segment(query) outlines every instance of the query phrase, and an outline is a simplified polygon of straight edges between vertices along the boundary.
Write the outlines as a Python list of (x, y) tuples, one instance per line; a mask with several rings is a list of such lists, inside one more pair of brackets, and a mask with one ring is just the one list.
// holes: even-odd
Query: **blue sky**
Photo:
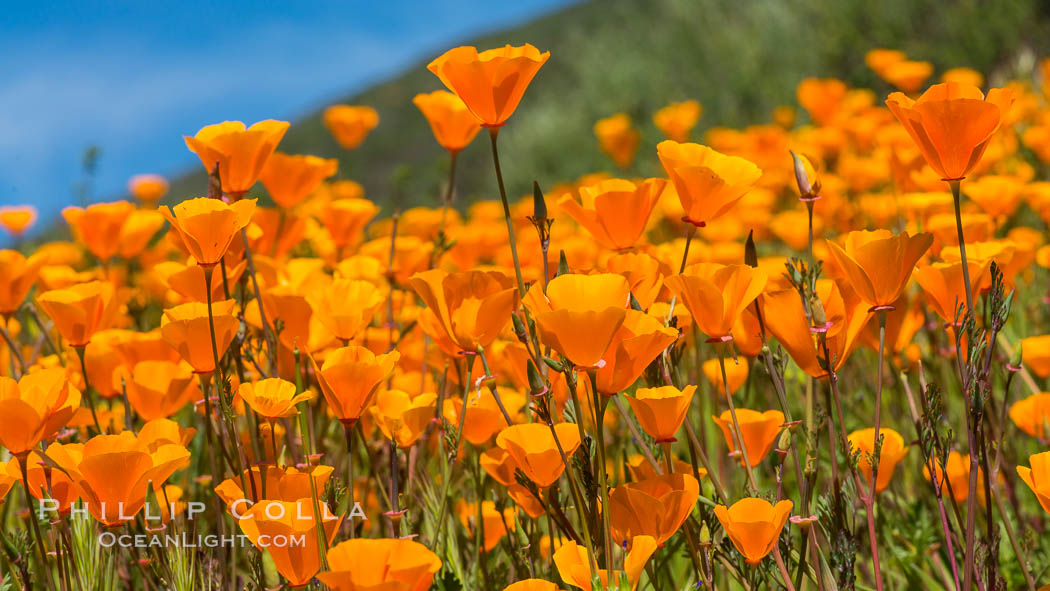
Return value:
[(123, 196), (127, 178), (146, 171), (175, 176), (197, 162), (181, 139), (205, 125), (229, 119), (251, 122), (270, 117), (294, 121), (298, 116), (404, 70), (458, 42), (541, 16), (574, 0), (482, 0), (306, 1), (189, 0), (181, 2), (26, 2), (7, 5), (0, 27), (0, 72), (4, 73), (0, 100), (0, 204), (32, 203), (41, 211), (40, 227), (74, 201), (73, 188), (80, 178), (82, 152), (90, 144), (101, 147), (94, 191), (96, 198)]

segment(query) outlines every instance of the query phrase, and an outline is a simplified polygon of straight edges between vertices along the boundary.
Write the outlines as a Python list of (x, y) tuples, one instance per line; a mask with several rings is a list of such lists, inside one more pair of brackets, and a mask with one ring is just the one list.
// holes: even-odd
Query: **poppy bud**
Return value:
[(533, 360), (527, 360), (527, 374), (529, 383), (530, 391), (533, 395), (538, 395), (544, 392), (546, 388), (543, 378), (538, 369), (532, 361)]
[(813, 326), (817, 328), (824, 328), (827, 324), (826, 315), (820, 298), (814, 293), (809, 296), (810, 312)]
[(1012, 354), (1009, 361), (1009, 366), (1013, 368), (1020, 368), (1022, 363), (1023, 355), (1023, 341), (1019, 341)]
[(544, 222), (547, 218), (547, 209), (544, 196), (538, 182), (534, 181), (533, 186), (533, 215), (534, 223)]
[(793, 159), (795, 176), (801, 199), (809, 201), (819, 198), (819, 193), (821, 189), (821, 183), (815, 168), (809, 158), (803, 155), (799, 155), (789, 150)]
[(563, 365), (559, 362), (549, 357), (544, 357), (543, 359), (546, 364), (553, 370), (561, 373), (564, 369)]
[(745, 264), (751, 267), (758, 267), (758, 262), (757, 251), (753, 237), (753, 230), (750, 230), (745, 244)]

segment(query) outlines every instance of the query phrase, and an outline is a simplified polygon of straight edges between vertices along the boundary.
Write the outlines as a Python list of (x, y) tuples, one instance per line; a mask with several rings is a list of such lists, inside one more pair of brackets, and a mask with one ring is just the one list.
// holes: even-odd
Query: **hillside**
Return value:
[[(651, 112), (670, 101), (696, 97), (705, 106), (697, 134), (712, 126), (741, 126), (768, 120), (770, 109), (779, 104), (794, 104), (794, 86), (805, 76), (834, 76), (884, 92), (890, 91), (863, 64), (866, 50), (881, 46), (903, 49), (915, 59), (933, 61), (938, 73), (951, 66), (967, 66), (992, 74), (1012, 71), (1026, 55), (1047, 53), (1050, 5), (1034, 0), (989, 3), (976, 0), (885, 0), (881, 2), (812, 0), (592, 0), (517, 28), (466, 42), (483, 48), (529, 42), (553, 55), (529, 89), (521, 106), (499, 138), (510, 194), (526, 194), (534, 177), (543, 185), (614, 167), (598, 149), (591, 127), (596, 119), (622, 110), (632, 115), (644, 136), (634, 174), (658, 175), (653, 148), (661, 138), (651, 122)], [(361, 181), (370, 197), (384, 206), (436, 203), (448, 158), (434, 142), (426, 122), (410, 101), (416, 93), (441, 88), (438, 79), (425, 69), (425, 61), (400, 76), (341, 102), (371, 105), (380, 112), (381, 122), (360, 148), (349, 155), (335, 144), (315, 114), (294, 123), (281, 145), (283, 151), (341, 158), (340, 177)], [(487, 142), (480, 136), (461, 156), (458, 178), (460, 202), (480, 197), (494, 198), (495, 188)], [(200, 193), (205, 184), (202, 171), (176, 180), (169, 201)]]

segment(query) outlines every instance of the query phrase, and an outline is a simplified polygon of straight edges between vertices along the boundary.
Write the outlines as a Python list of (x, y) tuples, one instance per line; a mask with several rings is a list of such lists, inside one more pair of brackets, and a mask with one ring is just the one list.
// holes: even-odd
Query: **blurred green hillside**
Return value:
[[(599, 150), (591, 127), (596, 120), (622, 110), (630, 114), (643, 133), (643, 143), (632, 174), (659, 175), (654, 154), (660, 135), (651, 122), (652, 112), (671, 101), (697, 98), (705, 112), (693, 138), (712, 126), (741, 126), (768, 121), (772, 109), (779, 104), (795, 105), (795, 86), (806, 76), (834, 76), (883, 94), (891, 90), (864, 66), (863, 55), (874, 46), (902, 49), (915, 59), (932, 61), (938, 74), (951, 66), (968, 66), (986, 73), (991, 83), (1031, 64), (1032, 56), (1045, 56), (1050, 42), (1050, 3), (1034, 0), (987, 1), (976, 0), (592, 0), (508, 31), (462, 42), (483, 48), (529, 42), (552, 55), (531, 85), (518, 111), (500, 134), (501, 155), (511, 197), (527, 193), (534, 178), (544, 186), (599, 170), (615, 170), (612, 164)], [(426, 121), (410, 101), (415, 94), (441, 88), (439, 80), (425, 69), (426, 60), (402, 75), (341, 102), (371, 105), (380, 112), (380, 126), (352, 154), (339, 149), (315, 114), (294, 123), (280, 146), (281, 151), (341, 158), (340, 177), (361, 181), (369, 197), (384, 206), (383, 216), (396, 207), (437, 203), (446, 175), (448, 156), (435, 144)], [(457, 177), (459, 204), (478, 198), (494, 198), (496, 189), (488, 143), (483, 134), (462, 154)], [(202, 193), (206, 182), (202, 169), (174, 182), (169, 202)]]

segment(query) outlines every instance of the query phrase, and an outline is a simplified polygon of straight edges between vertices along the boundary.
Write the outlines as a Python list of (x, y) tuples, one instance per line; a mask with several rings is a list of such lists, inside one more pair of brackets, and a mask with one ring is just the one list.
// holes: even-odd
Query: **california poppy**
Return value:
[(991, 260), (968, 260), (970, 287), (966, 287), (962, 267), (962, 261), (948, 263), (936, 263), (916, 268), (914, 274), (916, 281), (921, 287), (933, 309), (946, 324), (955, 324), (959, 305), (965, 305), (967, 289), (974, 292), (982, 281)]
[(186, 404), (201, 394), (194, 378), (192, 369), (187, 363), (177, 363), (167, 360), (144, 360), (134, 365), (130, 371), (125, 371), (121, 374), (125, 382), (128, 400), (139, 416), (148, 421), (155, 419), (166, 418), (176, 413)]
[(650, 215), (665, 187), (666, 179), (651, 179), (638, 183), (621, 179), (607, 179), (591, 185), (580, 187), (579, 194), (582, 202), (578, 202), (568, 193), (558, 201), (558, 206), (585, 228), (604, 247), (621, 250), (633, 247), (643, 235)]
[(71, 228), (74, 236), (82, 244), (100, 261), (105, 263), (117, 253), (120, 243), (113, 238), (118, 235), (126, 221), (135, 209), (135, 205), (125, 200), (106, 203), (96, 203), (84, 208), (71, 206), (62, 210), (63, 216)]
[(343, 249), (349, 246), (360, 242), (364, 228), (379, 212), (379, 208), (372, 201), (361, 198), (351, 198), (332, 201), (324, 206), (319, 216), (320, 220), (328, 230), (332, 241), (337, 251), (337, 255), (341, 258)]
[(204, 198), (194, 198), (180, 203), (174, 207), (174, 214), (166, 205), (158, 210), (168, 220), (186, 248), (201, 267), (209, 268), (219, 263), (237, 234), (250, 223), (256, 200), (241, 200), (229, 205), (218, 199)]
[(622, 169), (627, 169), (633, 160), (641, 140), (640, 134), (634, 127), (628, 115), (624, 113), (620, 113), (598, 120), (594, 126), (594, 132), (598, 140), (600, 149), (611, 158), (616, 165)]
[(686, 100), (679, 102), (674, 102), (658, 110), (653, 116), (653, 121), (657, 128), (670, 140), (678, 142), (688, 142), (690, 133), (701, 117), (703, 110), (701, 104), (695, 100)]
[(331, 411), (343, 424), (352, 424), (359, 420), (362, 414), (371, 403), (379, 386), (389, 375), (400, 357), (400, 353), (396, 351), (378, 355), (363, 347), (351, 345), (329, 352), (321, 365), (311, 358), (319, 385)]
[(278, 418), (294, 416), (299, 413), (295, 406), (300, 402), (311, 399), (310, 392), (296, 393), (296, 384), (279, 378), (266, 378), (253, 383), (249, 382), (242, 383), (238, 389), (238, 396), (260, 416), (271, 421)]
[(33, 255), (27, 258), (17, 250), (0, 250), (0, 316), (6, 318), (11, 316), (21, 305), (37, 280), (40, 268), (44, 265), (45, 259), (38, 255)]
[(481, 124), (457, 95), (444, 90), (438, 90), (433, 92), (417, 94), (413, 99), (413, 103), (422, 112), (428, 123), (438, 144), (451, 153), (456, 154), (471, 143), (481, 128)]
[(1050, 452), (1044, 452), (1029, 456), (1030, 467), (1022, 466), (1015, 467), (1020, 477), (1036, 496), (1044, 511), (1050, 513)]
[(37, 212), (35, 208), (29, 205), (23, 205), (19, 206), (0, 206), (0, 227), (1, 227), (16, 238), (23, 236), (29, 227), (31, 227), (37, 218)]
[(898, 300), (909, 280), (916, 263), (929, 248), (934, 237), (926, 232), (912, 236), (905, 232), (895, 235), (887, 230), (850, 232), (846, 237), (844, 248), (833, 242), (828, 242), (831, 253), (852, 288), (863, 301), (873, 308), (883, 308), (891, 306)]
[(316, 191), (325, 179), (335, 174), (338, 167), (338, 159), (328, 159), (307, 155), (291, 155), (280, 152), (274, 152), (267, 159), (259, 178), (275, 203), (282, 208), (289, 209), (299, 204)]
[[(741, 438), (746, 449), (751, 468), (759, 465), (772, 448), (785, 421), (783, 413), (778, 410), (770, 410), (762, 412), (741, 408), (736, 408), (736, 418), (739, 422)], [(734, 428), (734, 419), (730, 411), (726, 410), (720, 416), (712, 417), (723, 433), (727, 445), (731, 452), (737, 452), (736, 445), (736, 437), (733, 432)], [(740, 454), (740, 465), (744, 464), (743, 454)]]
[(326, 127), (342, 148), (349, 150), (356, 149), (379, 123), (379, 116), (376, 110), (371, 107), (365, 106), (334, 105), (325, 109), (322, 118)]
[(664, 283), (684, 303), (702, 332), (712, 339), (719, 339), (730, 336), (744, 309), (749, 307), (766, 285), (766, 275), (760, 269), (741, 264), (731, 265), (721, 265), (713, 263), (698, 263), (687, 268), (685, 273), (668, 277)]
[(986, 97), (978, 88), (951, 82), (932, 85), (916, 101), (899, 92), (891, 93), (885, 102), (912, 138), (927, 162), (946, 181), (957, 181), (965, 178), (980, 160), (992, 135), (997, 131), (1013, 101), (1012, 92), (1008, 89), (991, 89)]
[(17, 382), (10, 377), (0, 376), (0, 444), (16, 456), (26, 454), (41, 441), (49, 439), (66, 425), (80, 405), (81, 393), (69, 383), (66, 372), (62, 367), (39, 370), (25, 374)]
[(319, 580), (335, 591), (360, 591), (366, 589), (389, 589), (393, 591), (425, 591), (431, 588), (434, 576), (441, 568), (442, 560), (421, 543), (407, 539), (351, 539), (334, 546), (328, 550), (327, 559), (330, 570), (316, 575)]
[(503, 589), (503, 591), (558, 591), (558, 586), (551, 582), (540, 579), (526, 579), (511, 584)]
[(275, 120), (264, 120), (256, 123), (249, 127), (238, 121), (229, 121), (204, 127), (194, 137), (184, 136), (187, 147), (199, 157), (207, 172), (211, 173), (218, 166), (222, 190), (236, 201), (249, 191), (258, 179), (268, 158), (275, 150), (289, 127), (289, 123)]
[[(276, 570), (294, 587), (306, 586), (321, 568), (321, 549), (319, 545), (319, 535), (324, 535), (329, 544), (333, 539), (344, 516), (333, 516), (327, 512), (327, 505), (321, 502), (321, 515), (316, 515), (314, 502), (310, 496), (292, 501), (263, 500), (253, 505), (243, 513), (237, 523), (242, 531), (260, 550), (264, 550), (271, 556)], [(318, 521), (323, 531), (318, 531)], [(288, 543), (279, 543), (284, 539)]]
[[(63, 470), (55, 469), (41, 458), (38, 452), (32, 451), (26, 459), (26, 474), (29, 492), (36, 498), (42, 501), (48, 499), (57, 502), (57, 506), (42, 503), (40, 508), (53, 508), (60, 516), (68, 513), (81, 494), (79, 486)], [(47, 446), (46, 455), (60, 466), (79, 463), (83, 456), (83, 443), (53, 443)], [(18, 458), (14, 458), (7, 464), (6, 474), (16, 482), (23, 480)], [(4, 475), (0, 472), (0, 492), (2, 492)]]
[(559, 275), (549, 282), (545, 295), (540, 287), (532, 286), (523, 301), (534, 315), (542, 339), (577, 366), (592, 367), (598, 365), (625, 319), (629, 295), (629, 285), (623, 276), (611, 274), (581, 275), (576, 274)]
[(649, 365), (664, 350), (678, 339), (678, 333), (674, 328), (668, 327), (654, 317), (632, 309), (627, 309), (623, 324), (614, 335), (609, 347), (602, 357), (605, 364), (596, 371), (597, 388), (600, 394), (613, 395), (630, 387), (644, 372)]
[[(950, 451), (944, 469), (938, 462), (935, 466), (935, 473), (943, 494), (948, 495), (950, 491), (952, 497), (956, 503), (961, 503), (967, 500), (969, 493), (970, 460), (956, 451)], [(983, 498), (983, 486), (984, 472), (978, 466), (977, 485), (979, 496)], [(924, 464), (923, 470), (926, 480), (932, 480), (928, 465)]]
[(409, 280), (409, 284), (438, 319), (449, 338), (463, 351), (474, 352), (491, 344), (509, 320), (511, 313), (518, 305), (518, 293), (511, 280), (500, 272), (470, 271), (449, 274), (441, 270), (435, 269), (413, 275)]
[(919, 90), (924, 82), (933, 74), (933, 66), (930, 62), (909, 60), (905, 59), (894, 62), (884, 67), (879, 74), (886, 81), (905, 93), (913, 93)]
[(709, 147), (693, 143), (681, 143), (671, 140), (666, 140), (657, 145), (659, 159), (675, 188), (685, 214), (684, 221), (700, 227), (728, 212), (751, 188), (761, 177), (762, 171), (753, 163), (743, 158), (722, 154)]
[[(527, 477), (540, 487), (549, 487), (557, 481), (566, 467), (554, 439), (550, 427), (541, 423), (526, 423), (505, 427), (497, 437), (496, 442), (499, 447), (507, 451)], [(571, 423), (558, 423), (554, 428), (559, 442), (567, 459), (573, 455), (580, 444), (579, 431), (576, 425)]]
[[(508, 532), (508, 526), (512, 532), (516, 525), (514, 507), (509, 507), (501, 511), (497, 509), (493, 501), (482, 501), (480, 512), (482, 535), (482, 551), (490, 552)], [(457, 510), (462, 524), (467, 530), (471, 538), (475, 537), (479, 510), (477, 504), (461, 499), (457, 505)]]
[(744, 557), (748, 564), (755, 566), (772, 551), (778, 540), (794, 504), (789, 500), (781, 500), (774, 505), (761, 498), (746, 498), (738, 501), (729, 507), (720, 504), (714, 508), (715, 515), (735, 547)]
[(475, 47), (466, 46), (450, 49), (426, 66), (450, 91), (454, 92), (485, 127), (500, 127), (513, 114), (530, 82), (550, 56), (549, 52), (541, 53), (531, 44), (516, 47), (508, 45), (504, 47), (478, 52)]
[[(508, 424), (498, 404), (501, 402), (513, 421), (526, 403), (525, 394), (514, 389), (500, 386), (496, 388), (499, 399), (499, 403), (491, 391), (485, 390), (468, 398), (466, 402), (466, 416), (463, 422), (463, 438), (475, 445), (482, 446)], [(449, 424), (459, 425), (459, 413), (464, 409), (464, 402), (460, 397), (444, 401), (444, 415)]]
[[(562, 580), (575, 587), (589, 591), (593, 588), (590, 578), (590, 559), (586, 547), (570, 541), (565, 543), (554, 552), (553, 559)], [(632, 591), (637, 588), (644, 568), (649, 559), (659, 546), (651, 536), (639, 535), (634, 537), (622, 565), (622, 569), (617, 569), (616, 575), (626, 577), (628, 586)], [(609, 581), (609, 573), (607, 569), (599, 569), (598, 574), (603, 588), (619, 588), (619, 581)]]
[(128, 182), (128, 191), (132, 196), (145, 205), (154, 205), (167, 194), (169, 187), (169, 182), (162, 176), (155, 174), (140, 174), (131, 177)]
[(1050, 435), (1050, 392), (1038, 392), (1012, 404), (1009, 410), (1009, 416), (1016, 426), (1029, 435), (1037, 438), (1044, 439)]
[(663, 545), (681, 526), (695, 507), (700, 489), (698, 481), (690, 474), (676, 473), (625, 484), (614, 488), (609, 495), (611, 521), (614, 540), (618, 543), (629, 541), (640, 535), (652, 536), (659, 545)]
[[(160, 328), (163, 339), (192, 367), (195, 373), (209, 375), (216, 370), (210, 335), (208, 304), (192, 302), (164, 310)], [(221, 360), (239, 330), (240, 321), (235, 314), (236, 300), (226, 300), (212, 303), (212, 312), (218, 357)]]
[(74, 347), (82, 347), (88, 344), (96, 331), (103, 327), (104, 316), (112, 315), (114, 302), (114, 286), (108, 282), (95, 281), (76, 285), (68, 288), (48, 291), (38, 296), (37, 300), (54, 322), (61, 335)]
[(387, 295), (372, 282), (359, 279), (336, 278), (319, 290), (313, 290), (306, 297), (317, 319), (333, 334), (346, 344), (370, 325), (375, 314), (386, 300)]
[(656, 388), (639, 388), (634, 395), (627, 397), (629, 403), (643, 429), (659, 442), (675, 441), (675, 435), (685, 418), (692, 401), (697, 386), (690, 385), (681, 390), (673, 386), (664, 386)]
[(728, 381), (729, 385), (730, 394), (735, 394), (746, 383), (749, 373), (749, 366), (746, 360), (742, 361), (724, 363), (726, 372), (726, 380), (723, 380), (722, 373), (722, 365), (718, 359), (710, 359), (703, 362), (701, 368), (704, 375), (707, 379), (717, 390), (723, 396), (727, 395), (726, 390), (725, 382)]
[(1050, 376), (1050, 335), (1040, 335), (1027, 337), (1021, 340), (1022, 354), (1022, 360), (1025, 366), (1038, 376), (1045, 379)]
[[(889, 485), (896, 465), (904, 456), (908, 450), (901, 435), (897, 431), (882, 426), (879, 431), (879, 435), (883, 440), (879, 456), (878, 472), (876, 486), (876, 491), (881, 492)], [(870, 482), (872, 470), (872, 456), (875, 452), (875, 431), (872, 427), (855, 431), (849, 434), (848, 440), (852, 449), (860, 452), (860, 460), (858, 466), (866, 481)]]
[(435, 414), (437, 395), (433, 393), (423, 393), (412, 397), (404, 390), (388, 389), (378, 393), (372, 411), (380, 430), (385, 438), (394, 441), (396, 445), (404, 449), (411, 447), (422, 435), (431, 422)]

